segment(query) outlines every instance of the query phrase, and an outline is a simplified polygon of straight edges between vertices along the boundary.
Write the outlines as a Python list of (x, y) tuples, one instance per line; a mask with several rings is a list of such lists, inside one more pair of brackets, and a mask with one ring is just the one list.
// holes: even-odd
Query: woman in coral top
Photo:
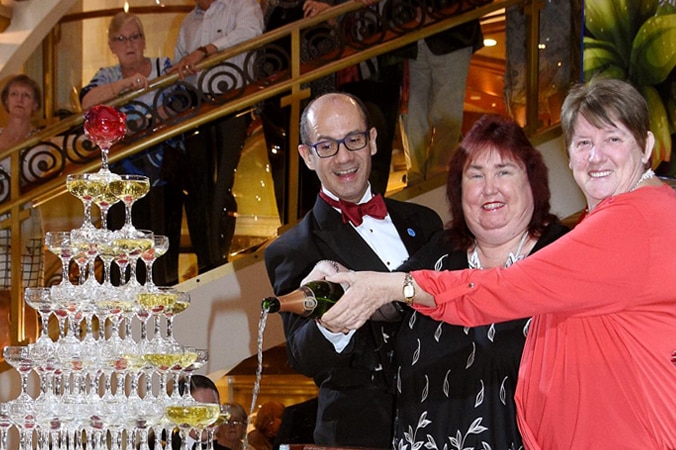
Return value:
[(575, 229), (535, 254), (504, 269), (400, 273), (349, 272), (336, 274), (328, 280), (350, 284), (348, 292), (322, 319), (322, 323), (334, 331), (356, 329), (388, 298), (410, 303), (417, 311), (453, 324), (472, 326), (533, 316), (522, 359), (516, 393), (519, 425), (526, 449), (564, 450), (597, 448), (620, 449), (676, 449), (676, 369), (670, 359), (676, 340), (676, 232), (676, 192), (656, 178), (649, 168), (654, 136), (649, 130), (649, 116), (646, 101), (630, 84), (616, 80), (596, 80), (572, 88), (562, 108), (562, 125), (573, 176), (587, 199), (588, 213)]

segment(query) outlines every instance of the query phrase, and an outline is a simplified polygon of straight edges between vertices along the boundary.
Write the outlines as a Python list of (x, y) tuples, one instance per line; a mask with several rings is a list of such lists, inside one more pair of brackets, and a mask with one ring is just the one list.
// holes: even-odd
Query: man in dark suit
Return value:
[[(369, 181), (371, 158), (377, 151), (376, 140), (377, 130), (369, 125), (366, 108), (360, 100), (348, 94), (333, 93), (318, 97), (307, 106), (301, 118), (301, 143), (299, 152), (308, 168), (316, 172), (322, 186), (313, 208), (300, 223), (273, 242), (266, 250), (265, 258), (268, 274), (277, 295), (285, 294), (299, 287), (303, 279), (318, 261), (329, 259), (356, 270), (373, 270), (386, 271), (395, 269), (442, 227), (441, 220), (435, 212), (423, 206), (386, 199), (383, 208), (373, 213), (377, 217), (349, 218), (340, 212), (339, 206), (378, 202), (383, 206), (383, 198), (372, 193)], [(295, 369), (313, 378), (319, 389), (317, 417), (314, 433), (315, 443), (322, 445), (391, 448), (394, 417), (394, 381), (393, 346), (400, 317), (390, 311), (371, 319), (362, 328), (346, 333), (334, 333), (322, 326), (320, 321), (309, 320), (291, 313), (282, 314), (290, 362)]]

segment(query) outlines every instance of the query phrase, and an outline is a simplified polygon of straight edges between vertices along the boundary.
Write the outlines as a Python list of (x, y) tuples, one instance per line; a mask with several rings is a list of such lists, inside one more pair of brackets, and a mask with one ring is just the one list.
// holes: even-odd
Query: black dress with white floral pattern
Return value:
[[(508, 450), (523, 448), (521, 437), (517, 427), (514, 397), (520, 360), (530, 319), (526, 318), (502, 323), (470, 328), (442, 323), (416, 312), (411, 312), (402, 324), (397, 343), (398, 371), (397, 389), (398, 397), (394, 447), (403, 450), (451, 450), (455, 449)], [(468, 267), (466, 251), (449, 252), (444, 233), (408, 261), (401, 269), (408, 270), (431, 268), (438, 270), (460, 270)], [(564, 234), (568, 229), (558, 224), (549, 226), (532, 251), (536, 251)]]

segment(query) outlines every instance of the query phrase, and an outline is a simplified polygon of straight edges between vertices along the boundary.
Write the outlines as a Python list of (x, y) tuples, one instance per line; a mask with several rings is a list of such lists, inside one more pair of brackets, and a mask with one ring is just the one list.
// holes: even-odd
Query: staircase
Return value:
[(15, 0), (11, 5), (0, 5), (0, 30), (3, 23), (7, 23), (7, 27), (0, 34), (0, 80), (8, 76), (20, 72), (26, 57), (32, 53), (54, 27), (62, 16), (68, 12), (79, 0), (27, 0), (19, 1)]

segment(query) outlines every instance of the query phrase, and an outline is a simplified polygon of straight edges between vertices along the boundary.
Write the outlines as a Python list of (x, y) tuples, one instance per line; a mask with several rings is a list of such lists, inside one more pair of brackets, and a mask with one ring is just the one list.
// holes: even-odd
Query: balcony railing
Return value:
[[(307, 83), (371, 58), (387, 53), (431, 35), (472, 20), (482, 18), (511, 7), (524, 8), (528, 19), (526, 128), (532, 134), (537, 126), (538, 83), (537, 58), (538, 12), (542, 2), (526, 0), (465, 1), (445, 0), (388, 0), (380, 11), (353, 1), (332, 8), (321, 15), (295, 22), (211, 56), (196, 66), (201, 70), (197, 83), (199, 89), (171, 74), (152, 80), (148, 89), (126, 93), (110, 104), (118, 106), (132, 102), (140, 96), (153, 91), (155, 100), (151, 106), (139, 103), (143, 112), (128, 117), (129, 135), (111, 150), (110, 162), (115, 162), (172, 137), (182, 134), (200, 125), (237, 111), (253, 108), (267, 99), (282, 95), (282, 102), (290, 107), (289, 148), (297, 148), (299, 136), (299, 120), (302, 102), (311, 96)], [(82, 128), (83, 116), (76, 114), (54, 123), (13, 148), (0, 153), (0, 159), (11, 158), (10, 173), (0, 171), (0, 214), (9, 213), (12, 217), (0, 225), (11, 229), (12, 275), (21, 272), (21, 235), (20, 220), (27, 215), (25, 207), (38, 204), (64, 193), (66, 174), (97, 170), (100, 163), (99, 151), (85, 136)], [(19, 276), (12, 276), (11, 332), (12, 344), (20, 344), (31, 338), (26, 332), (24, 309)], [(299, 163), (295, 153), (289, 152), (286, 163), (289, 176), (285, 196), (285, 211), (279, 211), (286, 223), (294, 222), (298, 215), (298, 179)], [(246, 71), (229, 63), (229, 58), (246, 53)]]

